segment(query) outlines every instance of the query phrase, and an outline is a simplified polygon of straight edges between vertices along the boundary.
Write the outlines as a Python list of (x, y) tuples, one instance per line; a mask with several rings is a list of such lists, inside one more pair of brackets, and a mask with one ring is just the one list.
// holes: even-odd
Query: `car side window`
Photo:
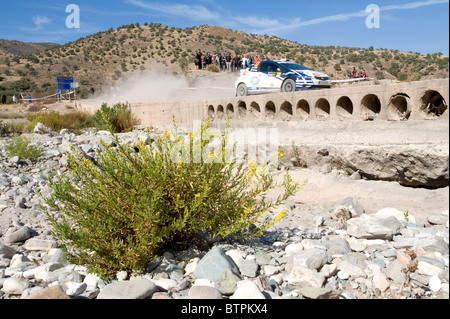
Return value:
[(260, 68), (260, 72), (268, 72), (270, 73), (275, 72), (280, 72), (276, 70), (279, 68), (278, 67), (276, 64), (269, 62), (262, 62)]

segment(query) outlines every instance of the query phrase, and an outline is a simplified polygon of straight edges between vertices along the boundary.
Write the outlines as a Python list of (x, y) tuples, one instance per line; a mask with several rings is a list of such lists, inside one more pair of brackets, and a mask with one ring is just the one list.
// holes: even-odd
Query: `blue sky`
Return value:
[[(164, 1), (160, 0), (71, 0), (65, 1), (43, 0), (17, 0), (15, 1), (2, 1), (0, 20), (0, 39), (18, 40), (29, 42), (54, 42), (63, 44), (94, 33), (127, 24), (150, 22), (183, 28), (207, 24), (260, 35), (267, 34), (309, 45), (334, 46), (368, 47), (394, 49), (407, 52), (434, 53), (441, 52), (445, 55), (449, 55), (449, 0), (356, 0), (338, 1), (334, 0), (308, 1), (301, 0), (291, 1), (191, 0)], [(80, 28), (67, 28), (66, 21), (71, 12), (66, 13), (66, 7), (70, 4), (77, 4), (80, 10)], [(378, 17), (376, 11), (366, 12), (366, 8), (373, 3), (379, 10)], [(366, 20), (375, 26), (371, 28), (367, 27)]]

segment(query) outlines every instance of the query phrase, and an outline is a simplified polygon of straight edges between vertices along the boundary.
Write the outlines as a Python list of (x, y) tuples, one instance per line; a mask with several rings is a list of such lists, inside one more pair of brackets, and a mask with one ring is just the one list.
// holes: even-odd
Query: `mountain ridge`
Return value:
[[(286, 58), (324, 72), (336, 79), (346, 78), (346, 71), (355, 67), (359, 70), (365, 70), (371, 78), (405, 81), (414, 81), (433, 78), (448, 78), (449, 59), (441, 53), (425, 54), (384, 49), (305, 45), (276, 37), (266, 35), (260, 36), (232, 30), (221, 27), (204, 25), (182, 29), (162, 25), (158, 23), (135, 23), (96, 33), (62, 45), (54, 45), (50, 43), (33, 44), (7, 40), (0, 40), (0, 93), (31, 92), (37, 96), (42, 96), (54, 93), (56, 86), (55, 76), (67, 75), (74, 76), (80, 87), (82, 97), (86, 97), (92, 89), (110, 85), (127, 77), (140, 72), (160, 72), (177, 75), (189, 73), (196, 69), (193, 62), (196, 51), (211, 52), (252, 55), (273, 59)], [(15, 46), (23, 47), (18, 51), (14, 51)]]

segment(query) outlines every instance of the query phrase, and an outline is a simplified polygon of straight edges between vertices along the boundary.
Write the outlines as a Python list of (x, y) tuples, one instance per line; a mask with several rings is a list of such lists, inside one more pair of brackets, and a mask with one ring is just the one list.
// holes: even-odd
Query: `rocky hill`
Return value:
[(165, 26), (153, 23), (140, 24), (136, 23), (98, 33), (61, 46), (50, 44), (28, 44), (15, 41), (0, 40), (0, 93), (10, 95), (21, 92), (31, 92), (36, 96), (43, 96), (54, 93), (56, 86), (55, 77), (61, 75), (71, 75), (81, 84), (81, 97), (86, 97), (92, 88), (96, 89), (103, 85), (109, 85), (134, 73), (162, 71), (171, 74), (185, 74), (194, 69), (193, 61), (195, 52), (199, 49), (203, 51), (237, 54), (256, 55), (273, 59), (286, 58), (327, 73), (335, 79), (346, 78), (346, 71), (355, 67), (359, 70), (365, 70), (372, 78), (408, 81), (448, 77), (449, 67), (449, 58), (439, 53), (425, 55), (411, 52), (406, 53), (387, 49), (309, 46), (267, 35), (259, 36), (206, 25), (184, 29)]

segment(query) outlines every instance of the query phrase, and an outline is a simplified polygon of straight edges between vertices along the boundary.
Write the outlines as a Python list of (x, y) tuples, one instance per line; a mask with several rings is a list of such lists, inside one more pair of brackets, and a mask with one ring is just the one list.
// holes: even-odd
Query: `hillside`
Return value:
[(143, 25), (131, 24), (95, 34), (61, 46), (54, 46), (50, 44), (26, 44), (15, 41), (0, 40), (0, 94), (12, 95), (22, 92), (31, 92), (34, 97), (49, 95), (55, 92), (56, 86), (55, 78), (59, 75), (72, 75), (80, 85), (81, 97), (87, 97), (91, 89), (98, 90), (103, 86), (107, 87), (119, 80), (141, 72), (162, 72), (170, 74), (186, 74), (195, 69), (193, 62), (195, 52), (200, 49), (204, 52), (216, 52), (236, 54), (257, 55), (273, 59), (286, 58), (327, 73), (335, 79), (342, 79), (346, 77), (346, 71), (355, 67), (359, 70), (365, 70), (372, 78), (408, 81), (448, 77), (449, 67), (449, 58), (439, 53), (425, 55), (411, 52), (407, 53), (387, 49), (309, 46), (271, 36), (258, 36), (212, 26), (201, 26), (183, 29), (170, 27), (152, 23)]

